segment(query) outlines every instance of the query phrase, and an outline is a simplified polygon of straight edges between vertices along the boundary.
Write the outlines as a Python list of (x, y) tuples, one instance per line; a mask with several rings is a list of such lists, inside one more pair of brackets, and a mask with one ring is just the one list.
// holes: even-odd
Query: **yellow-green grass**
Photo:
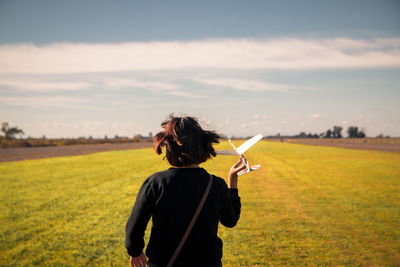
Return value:
[[(304, 141), (317, 142), (328, 144), (353, 144), (351, 143), (360, 144), (387, 144), (396, 145), (400, 144), (400, 138), (398, 137), (386, 138), (370, 138), (366, 137), (368, 138), (325, 138), (321, 139), (307, 138), (286, 138), (283, 140), (290, 142)], [(281, 140), (277, 138), (276, 138), (275, 140)]]
[[(242, 213), (238, 225), (231, 230), (221, 226), (219, 234), (224, 242), (223, 266), (336, 265), (380, 265), (400, 266), (400, 154), (261, 141), (246, 154), (250, 163), (263, 165), (260, 170), (240, 177), (239, 189), (242, 200)], [(127, 266), (128, 258), (124, 248), (124, 227), (139, 188), (144, 179), (154, 172), (168, 168), (167, 163), (149, 149), (107, 152), (81, 156), (0, 163), (0, 266)], [(202, 166), (212, 173), (224, 177), (237, 157), (219, 156)], [(224, 141), (217, 149), (227, 149), (230, 145)]]

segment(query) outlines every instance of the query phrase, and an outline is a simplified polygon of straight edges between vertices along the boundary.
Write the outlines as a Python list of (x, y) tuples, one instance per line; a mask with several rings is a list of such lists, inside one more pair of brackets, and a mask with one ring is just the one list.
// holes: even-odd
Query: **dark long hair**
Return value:
[(204, 162), (216, 155), (215, 151), (212, 145), (214, 143), (219, 143), (218, 139), (221, 137), (213, 131), (203, 130), (196, 118), (187, 116), (174, 116), (172, 113), (161, 125), (164, 130), (156, 134), (153, 139), (153, 149), (158, 155), (162, 153), (162, 148), (165, 147), (166, 151), (166, 157), (171, 166), (181, 167)]

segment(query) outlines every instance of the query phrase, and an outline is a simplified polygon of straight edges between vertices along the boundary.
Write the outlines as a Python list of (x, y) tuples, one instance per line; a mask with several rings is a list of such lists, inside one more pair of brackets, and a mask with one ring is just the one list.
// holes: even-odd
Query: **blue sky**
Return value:
[(160, 123), (170, 112), (198, 116), (206, 126), (228, 135), (244, 136), (256, 134), (296, 134), (302, 131), (320, 133), (336, 125), (362, 127), (370, 137), (380, 134), (400, 136), (400, 111), (398, 103), (400, 98), (400, 2), (395, 1), (42, 1), (1, 0), (0, 5), (0, 119), (23, 129), (27, 135), (52, 137), (134, 135), (158, 132)]

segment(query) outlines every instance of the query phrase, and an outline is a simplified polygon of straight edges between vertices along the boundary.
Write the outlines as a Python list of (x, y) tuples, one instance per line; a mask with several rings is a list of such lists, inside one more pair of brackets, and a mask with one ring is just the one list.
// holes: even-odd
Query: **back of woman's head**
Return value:
[(161, 125), (164, 130), (156, 134), (153, 140), (154, 147), (153, 148), (157, 154), (162, 154), (162, 147), (165, 147), (167, 160), (172, 166), (179, 167), (187, 166), (195, 164), (199, 164), (216, 155), (215, 151), (212, 145), (214, 143), (218, 143), (219, 135), (212, 131), (203, 130), (199, 124), (197, 119), (193, 117), (189, 117), (185, 116), (177, 117), (171, 114)]

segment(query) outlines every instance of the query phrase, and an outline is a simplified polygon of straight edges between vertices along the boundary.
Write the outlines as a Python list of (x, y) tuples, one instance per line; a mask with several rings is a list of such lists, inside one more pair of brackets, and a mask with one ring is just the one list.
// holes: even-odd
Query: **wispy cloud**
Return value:
[(86, 89), (91, 87), (91, 83), (81, 82), (70, 82), (62, 81), (28, 80), (24, 80), (24, 77), (17, 77), (19, 78), (14, 77), (13, 79), (4, 79), (0, 80), (0, 87), (2, 87), (24, 91), (48, 92), (49, 91), (70, 91)]
[(82, 97), (77, 97), (55, 96), (0, 96), (0, 103), (3, 105), (7, 105), (27, 107), (32, 107), (37, 109), (44, 108), (60, 108), (81, 109), (99, 109), (96, 107), (92, 107), (88, 106), (89, 100)]
[(142, 42), (99, 44), (58, 43), (44, 46), (38, 46), (31, 44), (0, 45), (0, 74), (30, 73), (35, 74), (64, 73), (113, 72), (135, 70), (166, 70), (196, 68), (231, 69), (278, 69), (282, 70), (307, 69), (366, 68), (400, 67), (400, 38), (384, 38), (367, 40), (343, 38), (319, 39), (280, 38), (276, 39), (218, 39), (210, 40), (162, 42)]
[(157, 81), (153, 77), (151, 81), (132, 79), (125, 79), (114, 79), (111, 81), (105, 83), (105, 86), (109, 87), (120, 88), (140, 88), (145, 89), (152, 92), (188, 98), (205, 98), (205, 96), (200, 95), (192, 93), (188, 91), (183, 90), (182, 85), (177, 82), (168, 82), (161, 79)]
[(323, 117), (323, 115), (319, 114), (316, 113), (316, 114), (309, 115), (311, 116), (308, 118), (313, 119), (315, 120), (316, 119), (322, 119)]
[(179, 96), (189, 98), (206, 98), (206, 96), (195, 94), (185, 91), (172, 91), (167, 93), (170, 95)]
[(176, 83), (166, 82), (150, 81), (146, 81), (134, 79), (112, 79), (112, 80), (105, 83), (106, 86), (118, 88), (140, 88), (152, 90), (164, 90), (171, 91), (176, 90), (180, 88), (180, 85)]
[(238, 90), (249, 91), (260, 92), (265, 91), (269, 91), (288, 92), (296, 90), (316, 90), (318, 89), (312, 88), (299, 86), (295, 86), (279, 84), (275, 84), (262, 81), (243, 79), (211, 79), (195, 78), (194, 81), (208, 85), (217, 86), (227, 87)]
[[(126, 90), (132, 95), (140, 88), (158, 95), (170, 95), (188, 98), (205, 98), (206, 96), (193, 93), (186, 88), (178, 81), (172, 81), (170, 76), (168, 80), (164, 77), (142, 77), (135, 78), (127, 77), (130, 75), (119, 73), (116, 78), (114, 73), (97, 73), (92, 75), (80, 75), (78, 76), (74, 74), (60, 75), (44, 74), (46, 75), (25, 75), (21, 74), (15, 75), (7, 75), (0, 78), (0, 91), (11, 93), (15, 91), (32, 94), (40, 94), (51, 93), (57, 93), (57, 101), (49, 101), (45, 102), (45, 106), (49, 106), (55, 103), (64, 102), (69, 99), (71, 103), (74, 98), (67, 97), (70, 93), (74, 94), (74, 91), (79, 91), (86, 90), (88, 94), (97, 98), (101, 97), (106, 98), (113, 94), (113, 91), (122, 89)], [(36, 101), (35, 98), (12, 97), (7, 100), (12, 100), (7, 104), (14, 103), (17, 105), (20, 103), (26, 103), (30, 106), (39, 106), (39, 103), (44, 103), (44, 101)], [(104, 93), (98, 93), (97, 90), (102, 90)]]

